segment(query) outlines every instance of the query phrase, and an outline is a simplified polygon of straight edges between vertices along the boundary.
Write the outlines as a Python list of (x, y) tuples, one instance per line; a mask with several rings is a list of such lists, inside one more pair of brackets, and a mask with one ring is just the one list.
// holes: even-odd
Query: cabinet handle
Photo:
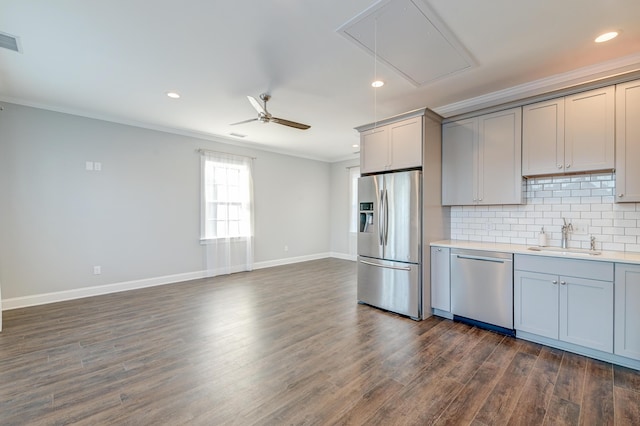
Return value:
[(553, 280), (552, 283), (552, 284), (556, 285), (557, 284), (557, 280)]
[(438, 248), (437, 251), (440, 252), (443, 250), (440, 248)]
[(557, 167), (558, 169), (562, 169), (562, 165), (560, 164), (558, 164)]
[(560, 281), (561, 286), (562, 285), (566, 285), (566, 282), (564, 281)]
[(619, 195), (618, 193), (618, 197), (621, 198), (624, 196), (621, 192)]
[(567, 169), (571, 167), (571, 165), (570, 164), (566, 164), (565, 168), (567, 168)]

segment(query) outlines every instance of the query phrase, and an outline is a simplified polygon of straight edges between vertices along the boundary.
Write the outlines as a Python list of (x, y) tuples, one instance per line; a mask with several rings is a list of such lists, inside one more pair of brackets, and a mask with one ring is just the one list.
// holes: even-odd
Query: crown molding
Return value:
[(227, 144), (260, 151), (267, 152), (299, 158), (329, 163), (334, 162), (326, 158), (292, 152), (285, 149), (272, 148), (263, 144), (240, 140), (233, 137), (159, 125), (151, 123), (127, 119), (106, 114), (94, 113), (77, 109), (34, 102), (22, 99), (3, 96), (0, 96), (0, 102), (18, 105), (86, 118), (150, 130), (182, 136), (214, 142)]
[(591, 83), (640, 71), (640, 53), (637, 53), (609, 61), (585, 67), (504, 89), (435, 108), (431, 108), (434, 112), (446, 118), (527, 98), (544, 94), (550, 92), (566, 89), (580, 85)]

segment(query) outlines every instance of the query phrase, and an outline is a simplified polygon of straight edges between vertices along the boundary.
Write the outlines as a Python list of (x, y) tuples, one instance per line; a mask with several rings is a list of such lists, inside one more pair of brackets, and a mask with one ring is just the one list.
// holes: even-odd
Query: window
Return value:
[(251, 159), (246, 157), (205, 152), (202, 157), (202, 221), (201, 240), (207, 240), (225, 238), (241, 238), (251, 236), (251, 203)]

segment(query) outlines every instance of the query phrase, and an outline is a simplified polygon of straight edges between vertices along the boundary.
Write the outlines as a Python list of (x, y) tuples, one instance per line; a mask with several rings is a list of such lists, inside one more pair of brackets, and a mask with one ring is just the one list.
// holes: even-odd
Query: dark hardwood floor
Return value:
[(4, 330), (0, 335), (0, 425), (48, 424), (201, 425), (376, 424), (528, 425), (547, 424), (640, 425), (640, 372), (434, 317), (420, 323), (356, 303), (355, 263), (334, 259), (326, 259), (311, 262), (4, 312)]

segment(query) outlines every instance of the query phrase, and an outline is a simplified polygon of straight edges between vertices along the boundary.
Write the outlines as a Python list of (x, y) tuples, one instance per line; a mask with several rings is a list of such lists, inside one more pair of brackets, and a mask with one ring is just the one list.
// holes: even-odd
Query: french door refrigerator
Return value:
[(422, 228), (421, 171), (415, 170), (366, 176), (359, 178), (358, 183), (359, 217), (357, 283), (357, 296), (359, 302), (418, 319), (422, 315), (421, 296), (421, 263), (422, 259), (421, 246)]

